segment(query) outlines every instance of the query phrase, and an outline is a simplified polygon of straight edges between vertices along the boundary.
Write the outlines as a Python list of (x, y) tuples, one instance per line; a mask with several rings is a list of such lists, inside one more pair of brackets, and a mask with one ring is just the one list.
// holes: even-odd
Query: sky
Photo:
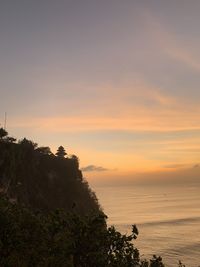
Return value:
[(171, 0), (165, 1), (153, 0), (31, 0), (0, 0), (0, 124), (4, 125), (4, 113), (7, 112), (7, 129), (9, 134), (20, 139), (24, 137), (35, 141), (41, 146), (50, 146), (54, 153), (59, 145), (63, 145), (69, 154), (76, 154), (80, 159), (80, 164), (85, 176), (91, 181), (130, 180), (157, 177), (158, 180), (176, 178), (180, 181), (184, 173), (188, 173), (188, 180), (193, 172), (196, 180), (199, 175), (200, 149), (200, 52), (199, 48), (200, 38), (199, 30), (200, 24), (200, 1), (192, 0)]

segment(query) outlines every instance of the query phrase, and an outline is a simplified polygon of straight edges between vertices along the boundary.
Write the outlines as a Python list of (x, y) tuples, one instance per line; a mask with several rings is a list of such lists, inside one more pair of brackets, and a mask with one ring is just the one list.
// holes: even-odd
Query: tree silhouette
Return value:
[(18, 145), (19, 144), (25, 148), (29, 149), (30, 150), (35, 150), (37, 147), (38, 146), (37, 143), (35, 143), (32, 141), (25, 138), (23, 138), (23, 139), (18, 141)]
[(46, 155), (52, 155), (52, 153), (49, 147), (39, 147), (35, 150), (41, 154)]
[(74, 163), (77, 169), (79, 169), (79, 158), (75, 155), (71, 155), (71, 159)]
[(16, 142), (17, 139), (16, 138), (7, 136), (5, 139), (5, 141), (9, 143), (13, 143)]
[(63, 146), (59, 146), (57, 150), (56, 156), (60, 158), (65, 158), (65, 154), (66, 156), (67, 154)]
[(0, 129), (0, 139), (3, 139), (6, 135), (7, 137), (8, 133), (5, 129), (1, 128)]

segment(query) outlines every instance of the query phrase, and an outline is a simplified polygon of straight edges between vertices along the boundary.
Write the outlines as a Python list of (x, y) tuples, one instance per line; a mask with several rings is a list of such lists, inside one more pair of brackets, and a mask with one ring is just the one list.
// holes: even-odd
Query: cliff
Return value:
[(31, 141), (24, 139), (15, 144), (14, 139), (6, 137), (0, 137), (0, 191), (9, 198), (11, 202), (16, 202), (32, 209), (33, 210), (39, 210), (48, 211), (56, 209), (63, 209), (66, 211), (73, 211), (83, 215), (91, 212), (100, 210), (98, 202), (94, 193), (89, 187), (87, 182), (85, 181), (79, 168), (79, 162), (76, 156), (67, 157), (57, 156), (51, 153), (50, 149), (47, 147), (38, 148), (36, 144)]

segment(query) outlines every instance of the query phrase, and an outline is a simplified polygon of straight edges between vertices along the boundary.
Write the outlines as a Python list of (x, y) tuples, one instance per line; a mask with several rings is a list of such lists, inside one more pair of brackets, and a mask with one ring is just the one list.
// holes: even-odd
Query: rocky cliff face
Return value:
[(95, 195), (88, 186), (87, 182), (83, 179), (81, 171), (79, 169), (78, 158), (74, 156), (70, 158), (64, 158), (57, 157), (51, 153), (47, 153), (47, 150), (37, 149), (31, 141), (22, 142), (17, 144), (1, 139), (0, 142), (0, 190), (2, 194), (6, 194), (12, 202), (17, 202), (22, 204), (35, 210), (39, 209), (48, 211), (57, 208), (77, 212), (81, 214), (85, 214), (93, 211), (97, 211), (100, 209)]

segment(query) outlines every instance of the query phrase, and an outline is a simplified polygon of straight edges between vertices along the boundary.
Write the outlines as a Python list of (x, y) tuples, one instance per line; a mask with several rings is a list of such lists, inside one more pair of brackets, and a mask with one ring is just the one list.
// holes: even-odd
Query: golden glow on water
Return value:
[(154, 254), (162, 255), (168, 266), (177, 266), (178, 259), (182, 259), (186, 266), (198, 266), (199, 262), (200, 240), (200, 190), (199, 185), (191, 185), (185, 186), (128, 186), (108, 186), (94, 187), (98, 197), (104, 209), (104, 211), (108, 216), (108, 224), (115, 225), (121, 232), (129, 232), (133, 223), (138, 226), (140, 234), (135, 244), (146, 257), (150, 257)]

